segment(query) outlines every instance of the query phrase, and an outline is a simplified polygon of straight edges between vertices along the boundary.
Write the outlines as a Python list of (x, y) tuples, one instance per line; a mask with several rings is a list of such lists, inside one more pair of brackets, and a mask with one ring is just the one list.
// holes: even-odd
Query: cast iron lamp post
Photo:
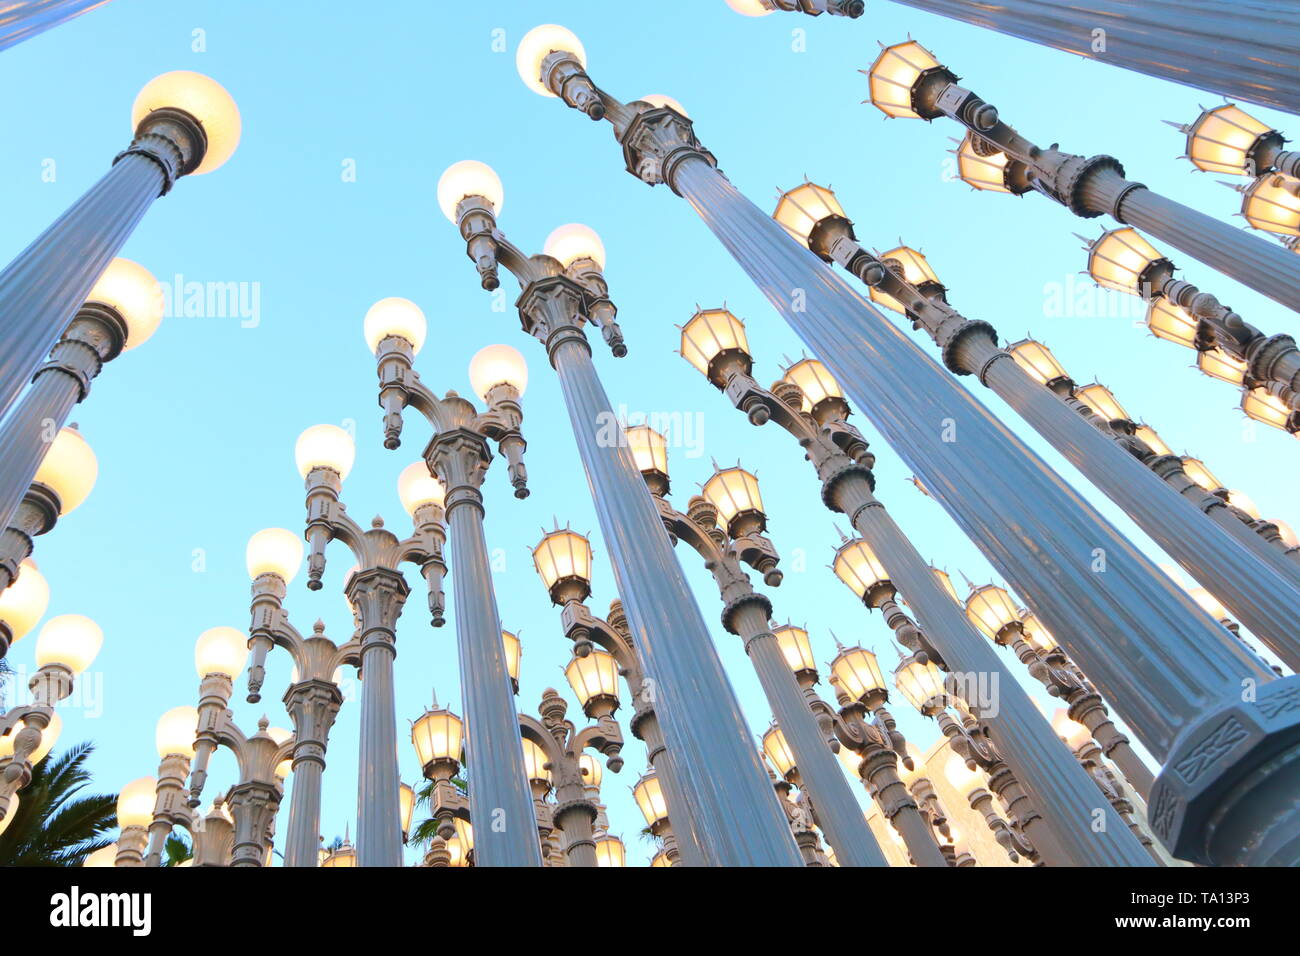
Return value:
[(185, 785), (195, 753), (195, 745), (199, 716), (197, 708), (190, 706), (179, 706), (164, 713), (157, 723), (155, 740), (160, 762), (150, 820), (147, 825), (147, 849), (144, 853), (142, 864), (150, 867), (161, 867), (163, 850), (168, 837), (176, 826), (190, 827), (192, 812), (188, 806), (188, 795)]
[(429, 803), (432, 816), (438, 823), (438, 834), (431, 849), (435, 856), (440, 856), (450, 848), (451, 852), (445, 860), (431, 861), (428, 865), (463, 865), (474, 848), (470, 823), (470, 807), (465, 795), (453, 782), (459, 774), (464, 751), (464, 722), (449, 710), (435, 704), (412, 723), (411, 738), (425, 777), (432, 785)]
[(740, 467), (718, 470), (702, 487), (703, 494), (691, 497), (686, 515), (674, 509), (668, 498), (670, 488), (666, 437), (644, 425), (625, 430), (627, 443), (653, 497), (671, 541), (684, 540), (700, 555), (714, 579), (724, 606), (722, 622), (725, 629), (741, 638), (778, 724), (784, 731), (800, 769), (801, 787), (810, 793), (815, 816), (844, 866), (886, 866), (885, 859), (862, 823), (861, 811), (827, 744), (827, 740), (784, 659), (779, 643), (771, 628), (772, 605), (766, 597), (754, 591), (742, 562), (763, 574), (765, 584), (776, 587), (781, 580), (776, 549), (764, 533), (767, 519), (756, 477)]
[[(1073, 0), (1068, 5), (1029, 0), (895, 0), (904, 5), (1144, 74), (1293, 112), (1300, 112), (1300, 55), (1300, 31), (1274, 3), (1244, 5), (1238, 0), (1144, 0), (1139, 4), (1124, 0)], [(801, 8), (784, 0), (726, 0), (733, 10), (749, 16), (760, 16), (773, 11)]]
[(445, 487), (445, 509), (456, 572), (452, 579), (456, 612), (458, 654), (470, 750), (477, 768), (471, 798), (474, 819), (502, 821), (502, 825), (480, 828), (475, 860), (479, 866), (541, 866), (542, 859), (533, 839), (536, 822), (524, 775), (513, 694), (501, 638), (502, 632), (483, 527), (484, 503), (481, 487), (492, 458), (489, 442), (495, 442), (508, 463), (509, 477), (518, 499), (528, 495), (523, 457), (526, 444), (520, 431), (522, 416), (520, 399), (527, 382), (527, 368), (521, 355), (508, 345), (489, 346), (476, 354), (470, 364), (471, 385), (488, 406), (484, 413), (453, 391), (438, 399), (413, 370), (414, 357), (425, 337), (425, 318), (416, 305), (405, 299), (384, 299), (371, 308), (365, 323), (366, 338), (377, 358), (387, 448), (399, 447), (403, 410), (412, 406), (425, 415), (435, 432), (424, 452), (425, 474)]
[(35, 655), (38, 670), (28, 684), (32, 696), (30, 703), (17, 705), (0, 717), (0, 768), (0, 825), (17, 802), (17, 793), (30, 783), (33, 765), (50, 752), (63, 725), (54, 709), (57, 703), (71, 695), (76, 677), (90, 666), (102, 646), (103, 632), (95, 622), (81, 615), (65, 614), (48, 619), (38, 634)]
[(1089, 158), (1035, 145), (999, 119), (999, 110), (958, 84), (956, 75), (914, 40), (885, 47), (868, 72), (871, 102), (887, 116), (932, 120), (946, 115), (971, 131), (958, 151), (959, 168), (965, 167), (967, 157), (990, 159), (1000, 168), (1001, 181), (991, 185), (981, 176), (962, 179), (975, 188), (1020, 195), (1035, 189), (1084, 218), (1107, 215), (1161, 239), (1291, 309), (1300, 308), (1300, 261), (1287, 251), (1169, 199), (1125, 178), (1122, 165), (1113, 157), (1100, 155)]
[[(339, 646), (326, 635), (323, 621), (316, 621), (311, 635), (305, 638), (291, 623), (283, 604), (288, 586), (301, 566), (303, 551), (302, 540), (287, 529), (267, 528), (252, 535), (246, 548), (246, 566), (252, 582), (248, 647), (252, 656), (248, 677), (248, 703), (258, 703), (264, 679), (266, 657), (274, 646), (285, 648), (293, 662), (293, 679), (282, 698), (295, 727), (292, 758), (293, 786), (284, 860), (285, 867), (317, 867), (322, 782), (329, 734), (344, 699), (335, 677), (342, 666), (360, 664), (361, 642), (356, 636)], [(421, 529), (430, 522), (416, 521)]]
[[(429, 489), (424, 506), (414, 509), (414, 534), (403, 540), (384, 528), (382, 519), (376, 517), (367, 531), (351, 518), (340, 498), (343, 481), (354, 462), (355, 446), (347, 432), (334, 425), (316, 425), (305, 430), (296, 441), (295, 459), (306, 486), (308, 561), (308, 589), (319, 590), (326, 560), (325, 549), (330, 540), (339, 540), (349, 548), (359, 565), (345, 583), (345, 593), (356, 614), (362, 682), (357, 857), (360, 866), (399, 866), (401, 862), (401, 833), (393, 673), (396, 623), (410, 590), (398, 568), (404, 561), (417, 565), (428, 584), (429, 604), (435, 626), (442, 621), (443, 531), (435, 490)], [(499, 626), (493, 633), (493, 646), (499, 646)]]
[[(502, 194), (499, 179), (482, 164), (457, 163), (443, 174), (438, 190), (442, 210), (459, 228), (486, 288), (495, 288), (498, 263), (515, 274), (522, 291), (517, 303), (524, 331), (542, 341), (559, 379), (605, 540), (609, 543), (616, 579), (646, 672), (655, 678), (667, 744), (682, 767), (679, 783), (687, 795), (687, 812), (696, 819), (692, 828), (708, 863), (716, 865), (799, 865), (798, 854), (757, 755), (749, 743), (747, 728), (702, 616), (661, 525), (661, 520), (630, 455), (619, 439), (617, 420), (595, 369), (583, 326), (589, 321), (599, 326), (616, 356), (627, 353), (603, 276), (604, 248), (591, 229), (573, 224), (553, 232), (542, 255), (527, 256), (501, 234), (495, 221)], [(534, 34), (520, 45), (518, 63), (555, 59), (549, 40)], [(589, 103), (581, 80), (558, 86), (571, 101)]]
[(116, 816), (119, 828), (119, 835), (114, 863), (114, 867), (142, 867), (146, 865), (145, 851), (149, 840), (149, 829), (154, 818), (155, 793), (158, 782), (154, 777), (142, 777), (131, 781), (120, 791), (116, 804)]
[[(229, 159), (238, 144), (240, 129), (239, 111), (228, 93), (211, 78), (183, 70), (157, 76), (142, 89), (132, 107), (133, 140), (107, 173), (0, 273), (0, 313), (6, 316), (7, 346), (0, 358), (0, 416), (4, 415), (87, 301), (93, 287), (155, 199), (168, 192), (180, 176), (211, 172)], [(26, 422), (19, 454), (7, 455), (0, 471), (0, 527), (5, 527), (39, 462), (40, 447), (30, 440), (35, 433)]]

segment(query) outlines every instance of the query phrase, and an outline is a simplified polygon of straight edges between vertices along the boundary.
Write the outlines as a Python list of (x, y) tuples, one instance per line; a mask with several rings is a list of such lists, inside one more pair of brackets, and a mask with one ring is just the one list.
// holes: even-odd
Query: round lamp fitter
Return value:
[(552, 231), (544, 242), (543, 253), (559, 261), (566, 269), (574, 262), (581, 259), (589, 259), (596, 263), (597, 267), (603, 270), (606, 262), (606, 253), (605, 248), (598, 234), (588, 226), (576, 223), (570, 223), (559, 227)]
[(45, 455), (34, 478), (34, 482), (47, 486), (58, 496), (61, 516), (69, 514), (82, 504), (93, 489), (98, 473), (97, 458), (88, 443), (75, 426), (68, 426), (60, 429)]
[(542, 96), (553, 97), (557, 95), (544, 84), (541, 72), (543, 62), (553, 52), (564, 52), (570, 54), (584, 69), (587, 61), (584, 47), (577, 37), (565, 27), (553, 24), (544, 24), (533, 28), (521, 40), (516, 53), (516, 65), (518, 73), (527, 87)]
[(124, 829), (130, 827), (148, 827), (153, 819), (156, 796), (157, 780), (150, 776), (136, 779), (126, 785), (119, 794), (116, 806), (117, 821), (119, 826)]
[(422, 310), (411, 300), (400, 297), (389, 297), (376, 301), (368, 310), (363, 321), (363, 334), (372, 353), (376, 353), (382, 340), (391, 336), (401, 337), (411, 344), (413, 354), (418, 354), (424, 343), (427, 335), (427, 320)]
[(112, 260), (96, 282), (87, 297), (87, 303), (98, 303), (113, 309), (126, 324), (127, 332), (124, 351), (133, 349), (148, 340), (158, 328), (164, 316), (165, 304), (161, 286), (149, 271), (134, 261), (119, 257)]
[(416, 461), (405, 467), (399, 475), (397, 483), (399, 498), (405, 511), (412, 517), (418, 509), (427, 504), (432, 504), (442, 507), (445, 502), (446, 491), (441, 481), (430, 474), (428, 466), (424, 461)]
[(132, 106), (131, 128), (136, 131), (149, 113), (161, 109), (181, 110), (201, 124), (206, 140), (206, 149), (199, 163), (190, 173), (196, 175), (212, 172), (230, 159), (239, 144), (242, 126), (239, 110), (231, 95), (218, 83), (206, 75), (190, 71), (173, 71), (155, 77), (141, 89)]
[(489, 392), (497, 385), (512, 385), (522, 397), (528, 381), (528, 369), (524, 356), (510, 345), (496, 344), (481, 349), (472, 358), (469, 365), (469, 376), (473, 390), (482, 400), (487, 401)]
[(302, 538), (293, 532), (282, 528), (265, 528), (251, 536), (246, 547), (246, 566), (250, 579), (254, 580), (262, 574), (272, 574), (281, 578), (286, 584), (291, 583), (300, 568), (304, 550)]
[(30, 632), (47, 610), (50, 597), (49, 585), (31, 558), (21, 561), (17, 576), (9, 587), (0, 593), (0, 623), (8, 630), (7, 643), (0, 644), (0, 658), (6, 653), (8, 647)]
[(318, 424), (308, 428), (301, 433), (295, 445), (295, 460), (301, 476), (305, 478), (314, 468), (326, 468), (337, 472), (343, 480), (348, 476), (355, 460), (355, 442), (349, 433), (339, 426), (328, 424)]
[(195, 644), (195, 657), (196, 671), (201, 679), (213, 674), (223, 675), (232, 680), (243, 670), (248, 654), (248, 638), (246, 634), (232, 627), (218, 626), (207, 630), (200, 635)]
[(457, 223), (456, 209), (463, 199), (472, 196), (479, 196), (486, 200), (496, 215), (500, 214), (503, 205), (504, 191), (500, 178), (490, 166), (477, 160), (462, 160), (451, 165), (443, 173), (437, 185), (437, 201), (442, 212), (453, 224)]
[(103, 643), (103, 632), (95, 622), (85, 616), (74, 614), (64, 614), (49, 619), (41, 629), (37, 637), (36, 654), (37, 667), (56, 666), (65, 668), (76, 675), (87, 669), (96, 657)]
[(182, 755), (191, 760), (195, 754), (194, 746), (199, 718), (198, 709), (192, 706), (178, 706), (164, 713), (160, 718), (156, 726), (155, 741), (158, 754), (161, 759), (173, 754)]

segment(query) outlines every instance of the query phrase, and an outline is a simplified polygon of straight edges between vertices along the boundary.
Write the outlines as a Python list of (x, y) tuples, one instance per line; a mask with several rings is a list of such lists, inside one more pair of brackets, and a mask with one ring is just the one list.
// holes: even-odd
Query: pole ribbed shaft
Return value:
[(293, 770), (292, 789), (284, 863), (285, 867), (317, 867), (320, 842), (321, 791), (323, 772), (323, 767), (318, 760), (309, 759), (296, 761)]
[(363, 651), (358, 793), (357, 862), (361, 867), (397, 867), (402, 866), (399, 793), (400, 781), (397, 757), (393, 663), (395, 653), (390, 643), (375, 643)]
[(24, 2), (5, 4), (0, 11), (0, 51), (33, 37), (51, 28), (105, 4), (109, 0), (24, 0)]

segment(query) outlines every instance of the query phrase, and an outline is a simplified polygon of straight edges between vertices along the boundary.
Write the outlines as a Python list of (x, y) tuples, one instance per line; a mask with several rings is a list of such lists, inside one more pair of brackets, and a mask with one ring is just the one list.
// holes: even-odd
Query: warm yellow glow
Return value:
[(698, 311), (681, 329), (680, 354), (702, 373), (708, 375), (710, 365), (715, 358), (724, 352), (734, 350), (749, 355), (749, 346), (743, 322), (727, 309), (707, 309)]
[(975, 589), (967, 599), (965, 607), (968, 619), (983, 633), (991, 639), (995, 639), (1000, 631), (1010, 624), (1019, 620), (1019, 609), (1008, 593), (1002, 588), (992, 585), (987, 585)]
[[(293, 735), (289, 730), (278, 727), (270, 727), (266, 730), (266, 734), (279, 746), (284, 745)], [(282, 780), (286, 779), (292, 771), (293, 758), (291, 752), (290, 755), (279, 761), (273, 771), (274, 776)]]
[(784, 779), (796, 766), (795, 758), (782, 731), (776, 724), (772, 724), (764, 734), (762, 740), (763, 750), (767, 758), (777, 772), (778, 776)]
[(901, 759), (898, 763), (898, 772), (904, 784), (910, 788), (915, 781), (927, 775), (927, 769), (923, 754), (917, 746), (910, 741), (905, 744), (905, 750), (907, 754), (913, 761), (913, 768), (909, 770)]
[(442, 173), (437, 186), (437, 201), (446, 218), (453, 223), (457, 222), (456, 208), (468, 196), (479, 196), (487, 200), (495, 215), (500, 215), (504, 198), (503, 186), (496, 172), (488, 165), (476, 160), (462, 160), (451, 165)]
[(461, 762), (463, 743), (463, 723), (459, 717), (445, 709), (428, 710), (414, 722), (411, 732), (412, 741), (422, 768), (436, 761), (448, 761)]
[(1129, 414), (1106, 387), (1098, 383), (1089, 385), (1076, 390), (1076, 397), (1096, 412), (1103, 418), (1109, 420), (1130, 420)]
[(1247, 362), (1235, 358), (1225, 352), (1220, 348), (1216, 348), (1198, 353), (1197, 366), (1205, 374), (1213, 378), (1238, 386), (1243, 384), (1248, 367)]
[(399, 498), (405, 511), (412, 517), (420, 507), (429, 504), (444, 505), (446, 492), (445, 487), (439, 479), (431, 475), (425, 461), (416, 461), (405, 467), (398, 477), (397, 486)]
[(1020, 618), (1025, 635), (1026, 641), (1040, 653), (1048, 653), (1056, 649), (1059, 645), (1053, 635), (1042, 624), (1035, 614), (1027, 610), (1020, 613)]
[(1005, 193), (1014, 192), (1007, 183), (1006, 169), (1010, 161), (1009, 156), (1000, 150), (984, 157), (976, 149), (974, 143), (974, 133), (968, 132), (957, 150), (958, 168), (959, 179), (977, 189)]
[(777, 639), (787, 664), (794, 671), (816, 671), (816, 665), (808, 633), (805, 629), (787, 624), (774, 629), (773, 633)]
[(1244, 512), (1254, 520), (1260, 520), (1261, 514), (1260, 510), (1251, 498), (1243, 492), (1236, 490), (1230, 490), (1228, 493), (1228, 503)]
[(349, 433), (339, 426), (328, 424), (318, 424), (308, 428), (301, 433), (295, 445), (295, 459), (300, 474), (305, 478), (313, 468), (321, 467), (331, 469), (339, 473), (342, 478), (346, 478), (355, 460), (355, 442)]
[(664, 435), (644, 425), (638, 425), (625, 429), (626, 440), (631, 451), (637, 468), (641, 473), (656, 472), (664, 475), (668, 475), (667, 441)]
[(1287, 523), (1280, 519), (1269, 519), (1277, 528), (1281, 538), (1288, 548), (1295, 548), (1300, 547), (1300, 540), (1292, 527)]
[(552, 773), (547, 767), (549, 760), (545, 751), (541, 746), (525, 736), (522, 741), (525, 772), (528, 779), (533, 782), (550, 784), (552, 780)]
[(836, 552), (833, 563), (833, 569), (838, 578), (854, 592), (858, 597), (863, 598), (875, 587), (889, 581), (889, 574), (863, 538), (848, 540)]
[(202, 125), (207, 141), (207, 149), (198, 167), (192, 173), (196, 175), (208, 173), (220, 167), (233, 155), (240, 141), (242, 124), (238, 107), (228, 92), (218, 83), (206, 75), (190, 71), (173, 71), (156, 76), (142, 88), (132, 106), (131, 129), (136, 130), (149, 111), (166, 108), (179, 109), (189, 114)]
[(923, 713), (931, 707), (940, 706), (946, 702), (946, 692), (942, 671), (931, 661), (922, 664), (913, 657), (908, 657), (894, 672), (895, 685), (903, 695), (918, 711)]
[(799, 387), (810, 407), (814, 407), (827, 398), (843, 398), (843, 392), (838, 383), (823, 363), (815, 359), (804, 359), (789, 366), (784, 372), (783, 380)]
[(1143, 274), (1153, 262), (1164, 257), (1132, 227), (1124, 227), (1104, 233), (1089, 246), (1088, 270), (1094, 280), (1103, 287), (1132, 294), (1141, 294), (1141, 282)]
[(246, 565), (250, 579), (255, 579), (262, 574), (275, 574), (287, 583), (291, 583), (300, 568), (304, 550), (302, 538), (293, 532), (282, 528), (265, 528), (251, 536), (246, 547)]
[(1229, 614), (1220, 601), (1205, 588), (1197, 586), (1186, 589), (1188, 594), (1197, 604), (1200, 608), (1217, 621), (1229, 620)]
[(787, 232), (804, 246), (808, 246), (810, 234), (818, 223), (832, 216), (847, 218), (833, 191), (811, 182), (805, 182), (782, 195), (772, 216)]
[(320, 863), (320, 868), (351, 868), (357, 866), (356, 849), (350, 844), (345, 844), (335, 850), (331, 851)]
[(87, 617), (75, 614), (64, 614), (49, 619), (38, 633), (36, 649), (36, 663), (38, 667), (57, 665), (65, 667), (76, 676), (88, 668), (98, 653), (103, 643), (103, 632), (97, 624)]
[(1134, 436), (1143, 441), (1158, 455), (1173, 455), (1172, 451), (1152, 427), (1145, 425), (1141, 425), (1136, 428)]
[(1050, 381), (1067, 377), (1066, 371), (1046, 345), (1031, 339), (1025, 339), (1008, 347), (1008, 350), (1019, 366), (1038, 382), (1045, 385)]
[(413, 816), (416, 796), (413, 788), (404, 782), (399, 785), (399, 811), (401, 822), (401, 830), (404, 835), (409, 834)]
[(161, 716), (156, 727), (155, 738), (156, 748), (160, 759), (172, 754), (181, 754), (188, 758), (194, 758), (194, 746), (199, 718), (198, 709), (192, 706), (184, 705), (170, 709)]
[(485, 347), (474, 354), (469, 365), (469, 376), (474, 393), (485, 401), (491, 389), (498, 385), (505, 384), (513, 386), (522, 397), (528, 382), (528, 366), (523, 356), (517, 349), (505, 344), (496, 344)]
[(1091, 740), (1091, 734), (1086, 726), (1072, 719), (1065, 708), (1058, 708), (1054, 711), (1051, 721), (1051, 725), (1057, 736), (1064, 740), (1071, 749), (1076, 751)]
[(831, 665), (832, 679), (853, 701), (862, 701), (871, 696), (887, 693), (887, 687), (875, 654), (861, 647), (854, 647), (841, 650)]
[(22, 561), (12, 585), (0, 593), (0, 620), (9, 628), (11, 645), (31, 631), (47, 610), (50, 597), (49, 585), (31, 558)]
[(737, 13), (749, 17), (763, 17), (775, 11), (764, 5), (762, 0), (725, 0), (730, 9)]
[[(82, 867), (114, 867), (119, 845), (115, 842), (89, 854), (82, 863)], [(11, 807), (9, 816), (12, 817), (14, 808)], [(0, 824), (0, 832), (3, 832), (3, 824)]]
[(652, 773), (648, 773), (639, 779), (634, 787), (633, 795), (638, 807), (642, 813), (647, 825), (652, 827), (668, 818), (668, 808), (657, 776)]
[[(51, 710), (46, 727), (41, 732), (41, 736), (36, 748), (28, 755), (28, 762), (34, 766), (46, 757), (57, 742), (62, 731), (63, 721), (57, 710)], [(18, 720), (6, 736), (0, 736), (0, 760), (13, 757), (17, 735), (27, 727), (27, 720)], [(11, 806), (8, 814), (12, 815), (15, 808)]]
[(146, 827), (152, 822), (155, 804), (157, 781), (153, 776), (137, 778), (126, 785), (119, 794), (116, 807), (117, 821), (120, 828), (135, 826)]
[(743, 513), (754, 513), (763, 514), (763, 504), (756, 476), (740, 467), (718, 470), (703, 486), (702, 495), (717, 509), (723, 525), (729, 525), (733, 518)]
[(67, 515), (76, 509), (88, 497), (96, 482), (98, 470), (97, 459), (89, 444), (75, 427), (64, 427), (59, 430), (39, 466), (34, 481), (46, 485), (58, 495), (60, 503), (60, 515)]
[(567, 529), (558, 529), (546, 534), (533, 552), (535, 568), (549, 591), (557, 582), (567, 578), (577, 578), (589, 584), (591, 579), (592, 550), (588, 541), (585, 537)]
[(566, 268), (579, 259), (592, 259), (602, 271), (606, 263), (606, 250), (598, 234), (590, 227), (577, 223), (570, 223), (559, 227), (552, 231), (545, 241), (543, 249), (544, 253), (556, 259)]
[(1213, 492), (1224, 486), (1217, 477), (1212, 474), (1201, 460), (1190, 457), (1183, 457), (1181, 461), (1184, 471), (1191, 480), (1208, 492)]
[(943, 570), (930, 565), (930, 570), (941, 586), (955, 603), (962, 604), (960, 599), (949, 575)]
[(952, 754), (945, 765), (945, 775), (950, 783), (957, 791), (965, 796), (969, 796), (972, 792), (983, 787), (983, 775), (977, 770), (971, 770), (960, 755)]
[(1269, 127), (1232, 104), (1226, 104), (1202, 113), (1188, 131), (1188, 156), (1195, 166), (1205, 171), (1239, 175), (1249, 175), (1248, 153), (1262, 135), (1271, 131)]
[(665, 850), (661, 850), (653, 856), (650, 865), (651, 868), (667, 868), (672, 866)]
[(508, 674), (516, 683), (519, 678), (519, 670), (522, 651), (521, 642), (517, 634), (503, 629), (502, 633), (503, 647)]
[(152, 336), (162, 322), (165, 306), (163, 292), (155, 277), (146, 269), (134, 261), (119, 257), (112, 260), (96, 282), (87, 297), (87, 302), (105, 305), (115, 310), (127, 325), (127, 336), (123, 351), (132, 349), (142, 344)]
[(222, 674), (233, 680), (243, 669), (247, 659), (248, 651), (246, 634), (232, 627), (220, 626), (205, 630), (196, 641), (195, 652), (196, 673), (202, 678), (210, 674)]
[(593, 698), (608, 697), (617, 700), (618, 694), (618, 666), (615, 658), (608, 652), (594, 647), (586, 657), (574, 656), (565, 668), (565, 676), (578, 699), (581, 706), (585, 708)]
[(1264, 175), (1255, 181), (1244, 193), (1242, 213), (1252, 227), (1279, 235), (1300, 236), (1300, 181), (1281, 175)]
[(603, 768), (600, 762), (591, 753), (585, 752), (579, 756), (579, 766), (584, 786), (593, 787), (599, 789), (603, 778)]
[(924, 71), (938, 67), (938, 62), (929, 51), (916, 42), (910, 40), (883, 49), (869, 71), (870, 98), (872, 103), (889, 117), (920, 118), (920, 114), (913, 109), (912, 91), (914, 85)]
[(418, 353), (424, 344), (427, 334), (427, 320), (422, 310), (411, 300), (400, 297), (389, 297), (376, 301), (368, 310), (363, 321), (363, 334), (372, 353), (377, 352), (380, 343), (389, 336), (400, 336), (411, 344), (413, 353)]
[(624, 844), (619, 838), (606, 834), (596, 839), (595, 846), (598, 867), (625, 867), (626, 854)]
[(587, 61), (583, 46), (576, 36), (565, 27), (553, 24), (544, 24), (533, 28), (522, 39), (516, 52), (516, 67), (521, 78), (527, 87), (542, 96), (551, 97), (557, 96), (542, 82), (541, 71), (543, 62), (551, 53), (561, 51), (571, 54), (584, 69)]
[(656, 108), (668, 108), (673, 110), (682, 116), (688, 119), (690, 118), (689, 114), (681, 103), (674, 98), (663, 94), (649, 94), (639, 98), (641, 102), (646, 103)]
[[(902, 264), (902, 280), (915, 287), (928, 283), (939, 283), (939, 279), (925, 257), (918, 251), (906, 246), (900, 246), (878, 255), (881, 261), (892, 259)], [(893, 297), (882, 291), (877, 287), (869, 287), (870, 298), (875, 302), (894, 311), (902, 313), (906, 311), (902, 304)]]
[(1293, 410), (1280, 399), (1261, 388), (1255, 388), (1244, 391), (1241, 403), (1241, 409), (1250, 419), (1284, 430)]
[(1157, 337), (1190, 348), (1195, 347), (1198, 322), (1189, 312), (1162, 296), (1151, 303), (1148, 308), (1146, 320), (1148, 329)]

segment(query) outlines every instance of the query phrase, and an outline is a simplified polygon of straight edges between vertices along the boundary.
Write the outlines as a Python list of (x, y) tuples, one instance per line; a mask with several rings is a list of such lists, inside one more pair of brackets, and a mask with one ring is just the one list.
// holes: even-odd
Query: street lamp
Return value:
[(120, 830), (115, 861), (115, 867), (139, 867), (145, 865), (145, 849), (149, 839), (148, 829), (154, 819), (155, 793), (158, 782), (154, 777), (142, 777), (130, 782), (120, 791), (116, 805), (117, 822)]
[(186, 705), (170, 709), (161, 716), (156, 727), (155, 741), (160, 763), (151, 818), (148, 824), (147, 849), (143, 858), (143, 865), (153, 867), (161, 866), (162, 854), (167, 838), (176, 826), (190, 827), (191, 812), (188, 806), (185, 784), (195, 752), (194, 748), (199, 717), (197, 708)]
[[(690, 797), (682, 811), (695, 816), (709, 863), (798, 866), (798, 855), (753, 748), (737, 701), (684, 575), (659, 527), (660, 519), (625, 445), (578, 423), (618, 421), (597, 375), (583, 325), (596, 323), (616, 357), (627, 353), (594, 243), (566, 265), (555, 254), (574, 255), (572, 246), (554, 239), (541, 255), (527, 256), (497, 229), (497, 204), (488, 192), (501, 190), (495, 177), (465, 182), (454, 165), (440, 183), (443, 210), (459, 228), (481, 277), (495, 274), (495, 263), (507, 266), (522, 287), (517, 307), (524, 331), (542, 341), (559, 380), (600, 521), (646, 670), (657, 678), (667, 744), (685, 769), (679, 782)], [(579, 43), (563, 28), (547, 25), (530, 32), (520, 43), (517, 61), (524, 81), (537, 92), (557, 96), (594, 119), (604, 117), (602, 102), (583, 73), (584, 54)], [(714, 733), (698, 734), (701, 725), (716, 728)], [(444, 191), (449, 179), (458, 185)]]

